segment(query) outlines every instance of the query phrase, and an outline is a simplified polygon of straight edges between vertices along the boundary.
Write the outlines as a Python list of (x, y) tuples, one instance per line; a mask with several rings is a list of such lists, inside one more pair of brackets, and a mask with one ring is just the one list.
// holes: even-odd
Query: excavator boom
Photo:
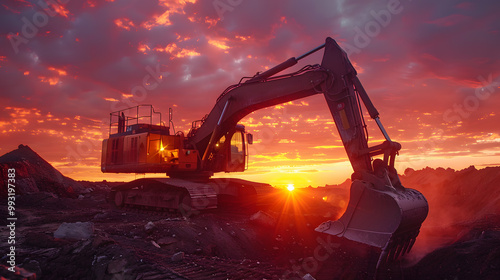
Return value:
[[(291, 58), (275, 67), (253, 77), (247, 81), (232, 87), (219, 98), (216, 105), (200, 129), (196, 132), (191, 140), (196, 143), (207, 143), (205, 155), (211, 154), (212, 141), (207, 139), (218, 139), (228, 127), (232, 127), (242, 118), (253, 111), (316, 94), (323, 94), (353, 168), (351, 194), (347, 210), (339, 220), (326, 222), (318, 227), (317, 231), (345, 238), (382, 249), (379, 266), (389, 259), (393, 260), (409, 251), (428, 212), (428, 204), (424, 196), (416, 190), (404, 188), (399, 180), (395, 166), (395, 158), (401, 147), (399, 143), (391, 141), (379, 118), (379, 114), (357, 77), (357, 73), (342, 48), (331, 38), (327, 38), (325, 43), (297, 59)], [(296, 64), (299, 59), (323, 48), (326, 49), (320, 66), (312, 66), (290, 75), (274, 76), (279, 72)], [(361, 108), (361, 101), (378, 126), (386, 141), (379, 145), (369, 146)], [(380, 154), (382, 159), (373, 159)]]

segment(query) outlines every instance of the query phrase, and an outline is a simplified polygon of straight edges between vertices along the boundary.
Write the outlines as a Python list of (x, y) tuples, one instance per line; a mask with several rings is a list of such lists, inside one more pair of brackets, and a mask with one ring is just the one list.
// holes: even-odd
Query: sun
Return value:
[(287, 187), (288, 192), (289, 191), (293, 191), (295, 189), (294, 184), (288, 184)]

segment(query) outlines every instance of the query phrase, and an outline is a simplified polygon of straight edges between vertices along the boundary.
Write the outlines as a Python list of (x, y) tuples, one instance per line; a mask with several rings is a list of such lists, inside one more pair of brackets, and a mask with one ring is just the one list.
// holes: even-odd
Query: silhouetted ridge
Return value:
[(40, 156), (28, 146), (20, 144), (18, 148), (0, 157), (0, 163), (1, 169), (0, 178), (3, 184), (0, 194), (3, 197), (7, 195), (7, 189), (8, 169), (15, 169), (15, 187), (16, 195), (20, 195), (28, 193), (43, 192), (48, 192), (65, 197), (76, 197), (84, 188), (81, 184), (63, 175), (49, 163)]

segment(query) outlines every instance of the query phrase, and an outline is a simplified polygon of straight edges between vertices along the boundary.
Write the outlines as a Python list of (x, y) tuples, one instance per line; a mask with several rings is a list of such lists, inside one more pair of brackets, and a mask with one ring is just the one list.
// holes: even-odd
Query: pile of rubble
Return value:
[(461, 223), (462, 231), (458, 239), (429, 253), (415, 265), (406, 269), (405, 279), (415, 280), (424, 279), (469, 279), (473, 280), (478, 279), (500, 279), (500, 215), (488, 215), (483, 219), (466, 223)]
[[(16, 187), (16, 194), (21, 195), (29, 193), (44, 192), (48, 192), (63, 197), (76, 197), (80, 194), (86, 192), (86, 188), (79, 183), (70, 178), (64, 176), (50, 164), (29, 147), (21, 144), (18, 148), (0, 157), (0, 179), (2, 184), (6, 184), (8, 175), (7, 172), (8, 169), (15, 169)], [(0, 188), (0, 197), (7, 197), (7, 187)]]
[(440, 247), (448, 245), (460, 239), (463, 234), (469, 230), (469, 225), (482, 220), (491, 215), (500, 215), (500, 167), (489, 167), (482, 169), (477, 169), (472, 166), (462, 170), (458, 170), (439, 168), (427, 168), (419, 170), (407, 169), (401, 179), (403, 186), (417, 189), (423, 193), (429, 204), (429, 212), (428, 216), (422, 225), (421, 231), (413, 249), (413, 256), (421, 257)]

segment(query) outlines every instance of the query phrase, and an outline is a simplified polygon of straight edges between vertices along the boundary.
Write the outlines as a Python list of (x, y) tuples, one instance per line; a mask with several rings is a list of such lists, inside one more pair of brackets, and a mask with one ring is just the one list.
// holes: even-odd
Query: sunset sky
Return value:
[[(77, 179), (96, 180), (131, 180), (135, 175), (102, 174), (100, 170), (101, 141), (108, 136), (107, 120), (111, 111), (139, 104), (151, 104), (166, 115), (169, 107), (173, 108), (175, 128), (187, 133), (192, 121), (200, 119), (211, 110), (221, 92), (244, 76), (251, 76), (294, 56), (298, 56), (323, 43), (327, 36), (335, 38), (348, 53), (391, 138), (403, 145), (396, 167), (401, 174), (406, 168), (445, 167), (460, 169), (473, 165), (479, 168), (500, 163), (500, 2), (496, 0), (474, 1), (395, 0), (383, 1), (354, 0), (345, 1), (184, 0), (109, 0), (105, 1), (53, 0), (3, 1), (0, 5), (0, 100), (3, 106), (0, 116), (0, 155), (15, 149), (20, 144), (28, 145), (67, 176)], [(314, 186), (339, 183), (349, 177), (352, 171), (330, 114), (322, 96), (318, 95), (253, 113), (242, 120), (256, 141), (251, 150), (249, 171), (232, 176), (279, 185)], [(299, 62), (294, 71), (307, 64), (321, 63), (321, 51)], [(377, 144), (383, 138), (375, 129), (370, 129), (370, 140)]]

